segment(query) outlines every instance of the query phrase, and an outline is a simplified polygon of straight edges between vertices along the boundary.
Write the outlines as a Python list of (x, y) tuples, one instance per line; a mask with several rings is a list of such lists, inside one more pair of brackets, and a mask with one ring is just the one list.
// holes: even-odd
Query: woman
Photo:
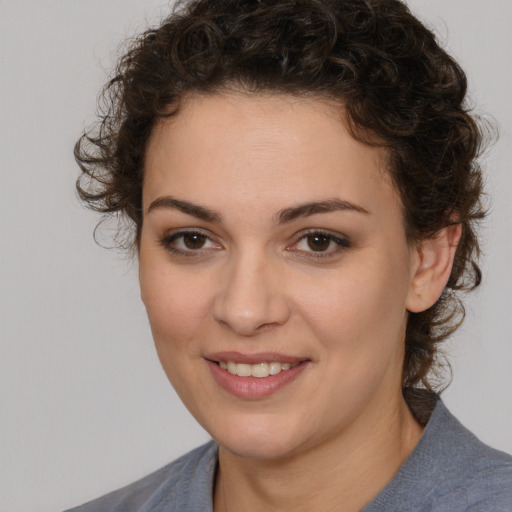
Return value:
[(133, 223), (130, 241), (139, 258), (141, 291), (162, 366), (185, 405), (215, 440), (138, 482), (76, 510), (228, 511), (293, 510), (313, 511), (510, 510), (512, 506), (512, 458), (483, 445), (451, 416), (436, 393), (437, 346), (460, 324), (461, 308), (457, 292), (477, 287), (480, 281), (475, 223), (484, 216), (480, 201), (482, 176), (476, 161), (482, 134), (464, 104), (466, 81), (461, 68), (438, 46), (432, 34), (397, 0), (299, 0), (293, 1), (201, 0), (184, 4), (157, 29), (144, 33), (122, 60), (105, 96), (111, 101), (98, 133), (81, 137), (75, 153), (84, 174), (78, 185), (81, 198), (98, 211), (125, 214)]

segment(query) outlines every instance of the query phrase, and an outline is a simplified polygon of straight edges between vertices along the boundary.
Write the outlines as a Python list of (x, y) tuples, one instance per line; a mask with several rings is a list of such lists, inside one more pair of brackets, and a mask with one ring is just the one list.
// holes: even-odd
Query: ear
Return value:
[(424, 311), (432, 306), (438, 299), (442, 293), (450, 276), (456, 250), (462, 234), (462, 224), (454, 224), (441, 229), (434, 237), (422, 241), (416, 246), (412, 269), (413, 274), (406, 305), (408, 311), (416, 313)]

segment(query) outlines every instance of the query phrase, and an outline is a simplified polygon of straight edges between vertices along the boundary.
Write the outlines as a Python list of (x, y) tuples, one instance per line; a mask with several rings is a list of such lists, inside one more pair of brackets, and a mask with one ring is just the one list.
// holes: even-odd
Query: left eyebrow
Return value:
[(277, 213), (276, 218), (277, 224), (282, 224), (290, 222), (300, 217), (308, 217), (316, 214), (327, 213), (338, 211), (351, 211), (363, 214), (369, 215), (372, 213), (361, 206), (347, 201), (336, 198), (327, 200), (315, 202), (309, 202), (281, 210)]
[(154, 210), (161, 209), (176, 209), (186, 214), (208, 222), (219, 223), (221, 222), (222, 218), (220, 213), (209, 208), (192, 203), (188, 201), (182, 200), (169, 196), (165, 196), (155, 199), (149, 206), (146, 213), (149, 213)]

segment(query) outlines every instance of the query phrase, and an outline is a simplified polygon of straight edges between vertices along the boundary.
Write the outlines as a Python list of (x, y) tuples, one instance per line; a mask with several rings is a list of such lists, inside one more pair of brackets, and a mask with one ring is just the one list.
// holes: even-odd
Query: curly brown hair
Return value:
[(128, 241), (132, 248), (137, 248), (143, 220), (142, 199), (145, 148), (156, 122), (177, 112), (180, 100), (187, 93), (211, 94), (233, 88), (244, 91), (310, 95), (337, 102), (343, 108), (353, 136), (366, 144), (384, 146), (389, 156), (388, 169), (402, 200), (406, 233), (411, 244), (433, 236), (452, 221), (462, 224), (462, 236), (448, 283), (437, 303), (422, 313), (409, 313), (403, 374), (404, 394), (418, 387), (433, 391), (438, 345), (459, 326), (464, 312), (459, 293), (479, 285), (482, 276), (476, 261), (480, 252), (474, 224), (483, 217), (481, 172), (477, 160), (483, 135), (466, 102), (466, 77), (457, 63), (439, 46), (433, 33), (415, 18), (401, 0), (197, 0), (178, 3), (173, 13), (157, 28), (148, 30), (134, 41), (120, 61), (114, 77), (105, 86), (98, 125), (82, 135), (75, 148), (75, 157), (83, 172), (77, 183), (79, 196), (89, 207), (108, 215), (121, 214), (132, 222)]

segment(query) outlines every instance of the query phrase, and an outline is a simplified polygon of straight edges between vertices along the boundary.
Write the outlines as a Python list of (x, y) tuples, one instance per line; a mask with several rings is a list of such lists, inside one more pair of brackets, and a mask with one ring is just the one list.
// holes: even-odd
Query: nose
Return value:
[(266, 329), (282, 325), (287, 321), (290, 315), (289, 305), (283, 292), (283, 288), (278, 269), (273, 267), (268, 259), (253, 252), (231, 262), (213, 302), (213, 315), (216, 321), (241, 336), (253, 336)]

